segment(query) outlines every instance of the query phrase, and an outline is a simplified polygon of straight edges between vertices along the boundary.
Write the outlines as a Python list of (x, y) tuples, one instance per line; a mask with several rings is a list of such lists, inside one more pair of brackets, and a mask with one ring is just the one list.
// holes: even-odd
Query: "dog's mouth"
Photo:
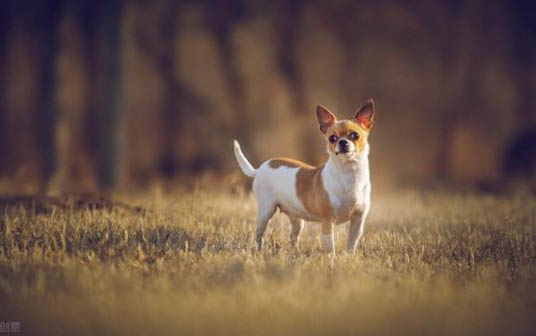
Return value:
[(337, 155), (341, 154), (344, 155), (350, 155), (351, 153), (352, 152), (348, 149), (341, 149), (343, 150), (335, 151), (336, 156)]

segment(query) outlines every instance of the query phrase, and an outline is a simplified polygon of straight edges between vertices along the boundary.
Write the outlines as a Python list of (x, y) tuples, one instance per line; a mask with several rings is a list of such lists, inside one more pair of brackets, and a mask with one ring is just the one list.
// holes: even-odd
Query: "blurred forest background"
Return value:
[(325, 159), (324, 145), (313, 114), (318, 103), (327, 106), (340, 118), (348, 118), (371, 96), (377, 103), (377, 118), (371, 141), (372, 178), (385, 184), (441, 182), (474, 185), (494, 183), (520, 177), (534, 182), (536, 166), (536, 1), (434, 1), (416, 0), (400, 1), (238, 0), (130, 1), (4, 0), (0, 4), (0, 189), (24, 192), (87, 192), (117, 188), (147, 188), (157, 181), (171, 181), (204, 174), (222, 176), (237, 171), (232, 151), (232, 139), (237, 137), (254, 165), (273, 156), (291, 156), (316, 164)]

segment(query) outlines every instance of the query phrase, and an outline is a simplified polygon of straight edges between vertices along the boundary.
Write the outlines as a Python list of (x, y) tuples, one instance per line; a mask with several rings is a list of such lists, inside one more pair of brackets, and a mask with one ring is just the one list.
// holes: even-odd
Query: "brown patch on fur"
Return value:
[(271, 159), (268, 164), (271, 168), (276, 169), (282, 166), (284, 167), (295, 168), (299, 167), (308, 168), (310, 169), (315, 167), (308, 164), (298, 160), (296, 160), (289, 158), (278, 158), (274, 159)]
[(324, 165), (317, 167), (301, 167), (296, 174), (296, 189), (298, 198), (299, 198), (308, 212), (314, 217), (320, 218), (323, 221), (331, 219), (333, 213), (327, 192), (325, 190), (321, 174)]
[(296, 175), (296, 191), (298, 197), (306, 209), (312, 216), (323, 220), (332, 218), (332, 211), (330, 202), (322, 180), (321, 172), (324, 166), (315, 167), (301, 161), (288, 158), (277, 158), (275, 159), (271, 159), (268, 164), (271, 168), (276, 169), (280, 167), (296, 168), (300, 168)]

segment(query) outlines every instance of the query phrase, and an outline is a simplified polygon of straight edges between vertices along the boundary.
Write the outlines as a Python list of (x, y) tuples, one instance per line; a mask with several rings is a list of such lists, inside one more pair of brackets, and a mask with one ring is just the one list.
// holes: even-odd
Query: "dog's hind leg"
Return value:
[(291, 217), (289, 217), (292, 227), (292, 229), (290, 237), (290, 241), (292, 246), (297, 246), (299, 241), (299, 236), (302, 229), (304, 225), (304, 220), (299, 218)]
[(263, 240), (263, 236), (268, 223), (274, 213), (276, 208), (276, 204), (272, 201), (258, 199), (258, 221), (256, 234), (256, 238), (257, 248), (261, 251)]

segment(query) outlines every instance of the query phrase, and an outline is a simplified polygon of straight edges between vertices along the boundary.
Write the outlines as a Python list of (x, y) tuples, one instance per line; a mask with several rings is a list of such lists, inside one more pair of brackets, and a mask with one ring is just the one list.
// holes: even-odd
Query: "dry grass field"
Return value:
[(20, 321), (23, 334), (48, 335), (158, 335), (173, 334), (196, 335), (455, 335), (477, 334), (535, 335), (536, 325), (536, 197), (525, 195), (500, 196), (439, 191), (403, 191), (373, 195), (373, 206), (361, 245), (355, 255), (344, 254), (346, 226), (336, 228), (337, 256), (331, 260), (321, 252), (316, 224), (309, 224), (303, 233), (299, 252), (288, 246), (289, 224), (283, 215), (277, 214), (267, 230), (265, 250), (259, 253), (254, 250), (255, 203), (251, 195), (239, 192), (213, 191), (202, 189), (169, 195), (156, 192), (143, 197), (117, 197), (122, 203), (140, 206), (86, 206), (75, 202), (42, 204), (3, 201), (0, 228), (0, 321)]

